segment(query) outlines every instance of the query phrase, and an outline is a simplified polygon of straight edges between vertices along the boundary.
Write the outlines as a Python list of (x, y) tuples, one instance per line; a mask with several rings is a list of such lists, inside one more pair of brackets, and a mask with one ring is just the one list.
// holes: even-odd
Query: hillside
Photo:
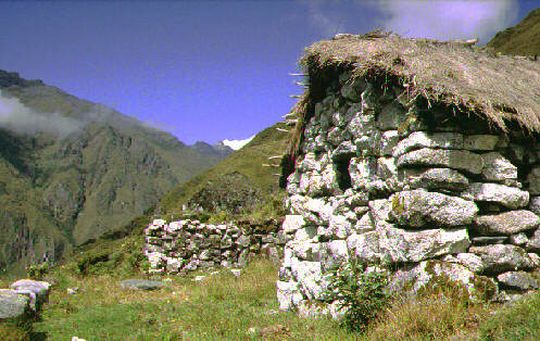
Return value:
[[(164, 196), (160, 202), (156, 211), (156, 215), (166, 217), (180, 214), (184, 205), (189, 210), (202, 211), (211, 215), (219, 214), (223, 218), (232, 215), (251, 215), (258, 211), (261, 215), (265, 208), (272, 210), (281, 208), (279, 181), (280, 168), (263, 166), (263, 164), (276, 164), (280, 161), (269, 161), (268, 157), (283, 154), (287, 143), (288, 134), (276, 130), (277, 126), (284, 128), (281, 122), (260, 132), (246, 146), (230, 155), (225, 159), (207, 171), (178, 186)], [(268, 207), (273, 205), (278, 207)]]
[(497, 33), (493, 39), (486, 45), (492, 48), (496, 51), (506, 54), (519, 55), (540, 55), (540, 8), (531, 12), (518, 24), (503, 31)]
[(74, 246), (83, 244), (106, 234), (115, 233), (135, 217), (142, 214), (156, 203), (170, 189), (211, 166), (223, 157), (223, 153), (202, 152), (184, 144), (169, 134), (147, 126), (110, 108), (74, 97), (41, 81), (26, 81), (17, 74), (0, 71), (0, 201), (2, 205), (0, 212), (0, 227), (3, 232), (0, 238), (0, 269), (11, 268), (15, 263), (19, 269), (46, 256), (51, 260), (57, 259)]

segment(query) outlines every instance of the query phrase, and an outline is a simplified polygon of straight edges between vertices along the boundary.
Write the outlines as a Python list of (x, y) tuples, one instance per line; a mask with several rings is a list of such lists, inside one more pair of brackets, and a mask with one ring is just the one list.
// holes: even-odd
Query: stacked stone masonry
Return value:
[(481, 282), (492, 299), (502, 299), (539, 287), (538, 272), (540, 261), (540, 148), (531, 137), (515, 131), (503, 133), (490, 126), (478, 116), (440, 105), (423, 103), (419, 100), (409, 103), (403, 100), (406, 89), (399, 86), (382, 89), (377, 80), (351, 79), (351, 74), (343, 71), (339, 77), (326, 77), (326, 89), (320, 100), (314, 100), (311, 112), (306, 116), (303, 137), (293, 173), (288, 177), (288, 208), (290, 212), (281, 229), (288, 237), (277, 285), (280, 308), (286, 310), (297, 309), (303, 314), (322, 312), (335, 313), (336, 302), (327, 302), (325, 293), (329, 271), (336, 266), (354, 256), (368, 263), (385, 263), (399, 269), (392, 276), (392, 285), (397, 288), (412, 280), (416, 289), (425, 285), (433, 274), (442, 274), (465, 285), (473, 292)]
[(211, 268), (220, 266), (229, 267), (244, 267), (249, 259), (258, 254), (266, 256), (278, 262), (285, 241), (283, 233), (261, 231), (251, 228), (243, 228), (230, 224), (215, 225), (202, 223), (197, 220), (181, 220), (168, 223), (161, 219), (155, 219), (145, 230), (145, 248), (144, 252), (150, 264), (150, 273), (185, 273), (199, 269)]

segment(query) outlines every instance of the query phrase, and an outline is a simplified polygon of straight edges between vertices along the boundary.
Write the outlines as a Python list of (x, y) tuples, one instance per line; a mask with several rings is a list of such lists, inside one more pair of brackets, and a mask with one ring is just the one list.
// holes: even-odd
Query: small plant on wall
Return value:
[(374, 320), (385, 308), (389, 302), (390, 296), (388, 288), (388, 271), (382, 267), (377, 265), (369, 265), (356, 258), (352, 258), (344, 262), (332, 272), (329, 278), (328, 293), (328, 299), (339, 302), (339, 310), (343, 312), (342, 325), (351, 331), (360, 332), (365, 331), (369, 322)]

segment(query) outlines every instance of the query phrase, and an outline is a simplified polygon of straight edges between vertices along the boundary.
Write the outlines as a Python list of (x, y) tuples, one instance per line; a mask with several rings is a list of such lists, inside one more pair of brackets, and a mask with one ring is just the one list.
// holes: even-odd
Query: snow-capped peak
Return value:
[(226, 139), (220, 142), (224, 145), (227, 146), (236, 151), (240, 149), (250, 142), (255, 136), (256, 135), (254, 135), (250, 137), (242, 140), (232, 140)]

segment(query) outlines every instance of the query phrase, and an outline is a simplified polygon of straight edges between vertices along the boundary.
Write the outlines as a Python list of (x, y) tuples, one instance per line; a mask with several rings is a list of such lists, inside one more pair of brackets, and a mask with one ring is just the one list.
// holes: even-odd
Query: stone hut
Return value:
[(325, 291), (330, 270), (353, 256), (369, 264), (389, 264), (393, 270), (391, 280), (393, 288), (411, 287), (416, 290), (439, 276), (461, 282), (473, 294), (490, 299), (502, 300), (539, 287), (540, 243), (540, 146), (537, 142), (540, 130), (540, 62), (517, 57), (499, 56), (466, 43), (402, 38), (391, 34), (375, 33), (362, 36), (340, 34), (331, 40), (319, 42), (308, 48), (301, 62), (306, 74), (306, 90), (290, 114), (296, 124), (291, 134), (290, 155), (295, 170), (287, 177), (287, 216), (281, 228), (288, 238), (277, 284), (281, 310), (295, 309), (304, 314), (336, 312), (336, 302), (328, 301)]

